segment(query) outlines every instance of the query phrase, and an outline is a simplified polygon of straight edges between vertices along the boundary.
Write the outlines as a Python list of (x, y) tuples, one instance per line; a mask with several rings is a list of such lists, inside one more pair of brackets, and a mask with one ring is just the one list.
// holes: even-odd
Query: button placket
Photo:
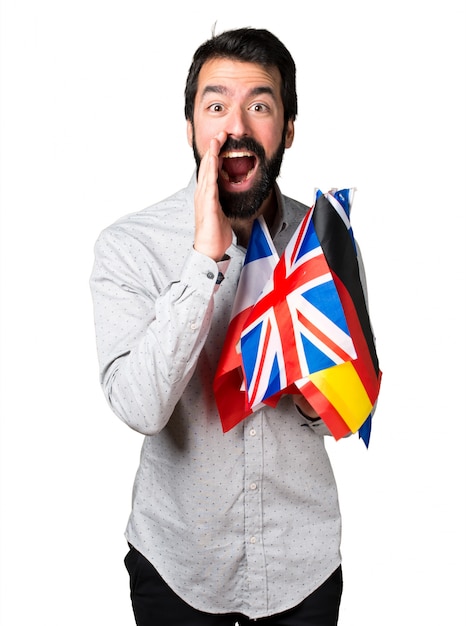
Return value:
[(267, 604), (267, 584), (264, 549), (262, 537), (263, 528), (262, 495), (263, 457), (263, 444), (261, 435), (262, 423), (262, 411), (261, 410), (248, 418), (244, 426), (245, 466), (245, 495), (244, 499), (245, 505), (245, 541), (247, 560), (248, 585), (250, 592), (255, 594), (256, 598), (265, 605)]

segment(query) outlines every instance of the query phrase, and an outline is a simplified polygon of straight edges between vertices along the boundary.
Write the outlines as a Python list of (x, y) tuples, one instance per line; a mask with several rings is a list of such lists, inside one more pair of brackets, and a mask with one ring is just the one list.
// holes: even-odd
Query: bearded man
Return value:
[(219, 33), (201, 45), (194, 55), (185, 86), (185, 110), (188, 140), (193, 149), (197, 168), (188, 186), (165, 200), (119, 220), (102, 232), (95, 247), (95, 264), (91, 280), (102, 388), (115, 414), (144, 437), (126, 535), (130, 548), (125, 558), (136, 622), (139, 626), (226, 625), (242, 624), (331, 626), (337, 623), (342, 587), (340, 547), (341, 524), (336, 485), (323, 439), (330, 431), (308, 403), (290, 395), (282, 397), (276, 408), (262, 407), (224, 434), (213, 394), (213, 384), (254, 219), (263, 216), (278, 253), (282, 253), (309, 207), (281, 194), (276, 182), (285, 150), (292, 146), (297, 108), (294, 61), (285, 46), (267, 30), (246, 28)]

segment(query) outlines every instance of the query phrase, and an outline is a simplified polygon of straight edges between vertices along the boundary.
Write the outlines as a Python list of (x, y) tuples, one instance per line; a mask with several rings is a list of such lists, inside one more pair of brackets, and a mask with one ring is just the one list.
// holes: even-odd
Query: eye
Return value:
[(262, 103), (254, 103), (250, 108), (253, 112), (260, 113), (268, 112), (269, 111), (269, 107), (266, 104)]
[(208, 106), (208, 110), (214, 113), (216, 113), (223, 112), (224, 108), (225, 107), (221, 104), (219, 103), (214, 103)]

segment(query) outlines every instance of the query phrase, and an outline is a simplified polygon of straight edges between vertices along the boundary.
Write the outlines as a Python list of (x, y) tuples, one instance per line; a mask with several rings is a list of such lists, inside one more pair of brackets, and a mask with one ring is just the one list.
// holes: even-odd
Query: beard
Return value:
[[(219, 184), (219, 199), (224, 214), (229, 218), (251, 218), (258, 212), (262, 204), (271, 192), (279, 175), (285, 149), (286, 126), (282, 135), (281, 141), (277, 149), (270, 159), (266, 159), (264, 147), (251, 137), (245, 137), (239, 140), (228, 137), (220, 152), (231, 150), (243, 150), (252, 151), (258, 159), (258, 169), (255, 183), (248, 191), (240, 192), (226, 192)], [(196, 144), (194, 129), (193, 130), (193, 150), (198, 172), (201, 160)]]

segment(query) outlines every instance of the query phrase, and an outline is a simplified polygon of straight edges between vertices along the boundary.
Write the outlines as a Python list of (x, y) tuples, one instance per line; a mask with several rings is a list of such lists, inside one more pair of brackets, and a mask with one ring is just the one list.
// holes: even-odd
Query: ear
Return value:
[(187, 123), (187, 139), (190, 146), (193, 147), (193, 127), (191, 121), (188, 120)]
[(285, 138), (285, 148), (290, 148), (293, 142), (294, 136), (294, 124), (293, 120), (288, 120), (287, 124), (287, 128)]

